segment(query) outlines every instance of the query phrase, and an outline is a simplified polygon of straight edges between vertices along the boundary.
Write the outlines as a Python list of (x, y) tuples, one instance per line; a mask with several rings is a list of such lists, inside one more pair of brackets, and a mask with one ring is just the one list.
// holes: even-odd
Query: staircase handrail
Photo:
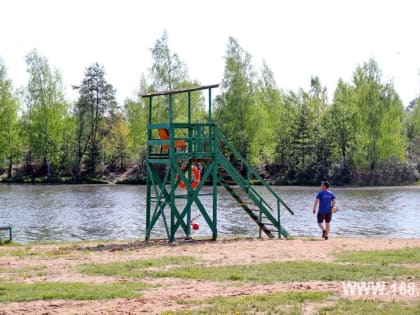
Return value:
[(219, 129), (218, 131), (219, 139), (227, 146), (237, 159), (239, 159), (247, 168), (248, 172), (249, 172), (266, 188), (267, 188), (274, 198), (279, 202), (293, 215), (294, 215), (294, 213), (290, 208), (277, 194), (258, 173), (246, 160), (242, 155), (227, 139), (222, 133)]
[(250, 185), (239, 172), (227, 159), (226, 157), (223, 157), (224, 159), (227, 163), (225, 163), (225, 169), (227, 166), (232, 173), (236, 176), (232, 176), (237, 182), (240, 186), (243, 182), (248, 193), (250, 192), (258, 198), (260, 202), (266, 206), (269, 210), (273, 212), (274, 211), (270, 204), (268, 204), (266, 200)]

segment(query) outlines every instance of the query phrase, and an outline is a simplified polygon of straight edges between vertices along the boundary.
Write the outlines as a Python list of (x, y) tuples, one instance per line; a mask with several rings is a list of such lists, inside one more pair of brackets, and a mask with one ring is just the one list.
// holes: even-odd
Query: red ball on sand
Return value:
[(199, 224), (195, 223), (193, 223), (192, 226), (193, 230), (199, 230)]

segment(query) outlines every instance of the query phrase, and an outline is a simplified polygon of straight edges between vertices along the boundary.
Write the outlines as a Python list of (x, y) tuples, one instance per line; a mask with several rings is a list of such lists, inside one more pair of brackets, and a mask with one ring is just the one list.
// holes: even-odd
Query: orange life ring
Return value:
[[(191, 185), (192, 189), (193, 189), (197, 188), (199, 184), (201, 179), (201, 175), (199, 170), (196, 166), (192, 166), (191, 169), (192, 174), (195, 180), (191, 181)], [(179, 185), (182, 189), (186, 189), (186, 187), (185, 183), (181, 180), (179, 184)], [(188, 172), (185, 173), (185, 174), (188, 179)], [(185, 169), (186, 168), (181, 169), (184, 171)], [(177, 177), (178, 178), (179, 178), (178, 174)]]

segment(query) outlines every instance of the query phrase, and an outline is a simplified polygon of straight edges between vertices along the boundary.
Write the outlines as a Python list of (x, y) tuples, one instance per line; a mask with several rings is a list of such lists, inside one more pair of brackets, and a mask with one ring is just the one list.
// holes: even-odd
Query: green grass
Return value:
[(337, 260), (344, 262), (352, 262), (368, 264), (380, 264), (384, 265), (389, 264), (399, 264), (420, 263), (420, 248), (416, 247), (408, 247), (403, 249), (395, 250), (371, 251), (358, 251), (342, 252), (337, 255)]
[(21, 258), (34, 256), (38, 254), (34, 251), (32, 251), (30, 246), (26, 246), (24, 247), (12, 248), (5, 250), (1, 250), (0, 252), (0, 256), (12, 256)]
[[(43, 244), (27, 245), (21, 245), (13, 244), (13, 247), (8, 247), (0, 250), (0, 256), (10, 256), (22, 258), (31, 258), (36, 257), (48, 259), (49, 258), (53, 258), (61, 256), (78, 255), (83, 251), (78, 251), (79, 243), (64, 245), (56, 243), (41, 243)], [(41, 245), (60, 245), (55, 248), (51, 247), (40, 250), (39, 247)]]
[[(16, 246), (20, 246), (22, 245), (13, 241), (8, 240), (0, 242), (0, 245), (6, 247)], [(1, 250), (0, 252), (1, 254)]]
[(68, 255), (74, 251), (74, 249), (70, 247), (60, 247), (60, 248), (43, 251), (36, 250), (30, 245), (25, 245), (27, 246), (22, 246), (10, 248), (6, 250), (0, 250), (0, 256), (12, 256), (21, 258), (36, 257), (46, 258), (59, 256)]
[(185, 304), (189, 309), (175, 312), (169, 311), (162, 313), (164, 315), (175, 315), (222, 314), (233, 314), (237, 315), (250, 314), (273, 314), (296, 315), (301, 315), (305, 303), (312, 303), (319, 304), (319, 306), (315, 306), (316, 314), (325, 315), (387, 315), (391, 314), (406, 315), (416, 315), (420, 314), (420, 304), (397, 302), (391, 302), (360, 300), (347, 300), (341, 299), (331, 305), (325, 306), (326, 303), (331, 304), (330, 298), (333, 293), (322, 291), (307, 292), (299, 291), (291, 291), (265, 295), (255, 295), (239, 297), (219, 297), (206, 300), (196, 301), (180, 301), (179, 304)]
[[(190, 310), (186, 311), (171, 312), (171, 311), (164, 312), (165, 315), (174, 314), (247, 314), (255, 314), (259, 313), (264, 314), (301, 314), (301, 304), (305, 302), (320, 302), (325, 300), (332, 295), (332, 293), (320, 291), (314, 292), (291, 291), (285, 292), (271, 294), (236, 297), (219, 297), (198, 301), (180, 301), (180, 303), (190, 306)], [(203, 305), (204, 303), (205, 307), (197, 308), (197, 305)]]
[(139, 297), (139, 292), (148, 287), (146, 284), (140, 283), (126, 282), (122, 283), (102, 284), (72, 283), (46, 282), (27, 284), (19, 283), (0, 283), (0, 302), (15, 302), (41, 300), (55, 300), (59, 299), (74, 300), (96, 300), (118, 298), (132, 298)]
[(92, 275), (120, 276), (125, 277), (140, 278), (156, 274), (152, 271), (148, 270), (148, 268), (163, 267), (177, 265), (183, 265), (193, 263), (197, 261), (196, 258), (189, 256), (168, 256), (162, 258), (143, 260), (137, 260), (125, 262), (98, 264), (84, 264), (79, 266), (79, 271)]
[(319, 314), (324, 315), (352, 315), (356, 314), (377, 315), (387, 315), (391, 314), (406, 315), (416, 315), (420, 314), (420, 304), (397, 302), (384, 302), (380, 301), (358, 300), (339, 300), (338, 303), (333, 306), (327, 306), (319, 308)]
[(2, 273), (9, 274), (11, 279), (12, 278), (16, 279), (21, 278), (25, 278), (25, 279), (33, 277), (38, 277), (47, 275), (47, 267), (45, 266), (38, 266), (34, 267), (30, 266), (24, 266), (26, 267), (18, 268), (0, 268), (0, 274)]
[(175, 268), (164, 271), (159, 271), (155, 272), (157, 277), (171, 277), (195, 279), (222, 280), (235, 280), (261, 282), (261, 283), (318, 280), (329, 281), (354, 280), (352, 281), (386, 278), (394, 279), (405, 276), (420, 276), (420, 268), (398, 268), (390, 266), (373, 265), (363, 266), (354, 264), (344, 265), (331, 263), (311, 262), (275, 262), (255, 265), (238, 265), (207, 267), (183, 267)]
[(391, 266), (347, 264), (345, 265), (334, 263), (308, 262), (277, 262), (260, 264), (248, 265), (208, 266), (186, 266), (170, 268), (166, 270), (146, 270), (147, 267), (157, 267), (167, 265), (173, 265), (177, 263), (186, 263), (185, 257), (169, 257), (162, 261), (158, 260), (148, 261), (136, 261), (120, 263), (102, 264), (88, 264), (80, 266), (80, 271), (85, 273), (94, 274), (140, 278), (147, 276), (152, 277), (173, 277), (187, 279), (194, 279), (224, 281), (226, 280), (237, 281), (246, 281), (266, 283), (315, 280), (332, 281), (351, 280), (356, 281), (360, 280), (391, 279), (403, 278), (409, 276), (420, 276), (420, 268), (404, 268)]

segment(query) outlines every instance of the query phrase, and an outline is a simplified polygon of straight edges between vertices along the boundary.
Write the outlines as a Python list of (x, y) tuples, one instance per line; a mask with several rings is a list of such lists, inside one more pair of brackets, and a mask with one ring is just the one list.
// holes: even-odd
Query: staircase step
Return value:
[(221, 179), (224, 183), (231, 184), (237, 184), (236, 181), (232, 180)]
[(196, 163), (208, 163), (214, 160), (213, 158), (193, 158), (192, 161)]
[(252, 205), (256, 205), (255, 204), (254, 202), (248, 202), (244, 201), (237, 204), (240, 206)]
[(238, 193), (242, 191), (242, 189), (238, 187), (236, 187), (228, 186), (230, 187), (226, 189), (230, 192), (233, 192)]
[[(242, 208), (245, 212), (256, 224), (260, 230), (260, 232), (264, 232), (270, 239), (276, 239), (279, 235), (279, 228), (283, 235), (283, 228), (279, 224), (273, 224), (269, 218), (265, 215), (266, 211), (272, 210), (270, 205), (266, 204), (261, 196), (251, 187), (251, 183), (239, 173), (235, 173), (227, 166), (225, 168), (218, 164), (218, 181), (229, 193), (236, 202), (235, 205)], [(229, 174), (232, 173), (233, 177)], [(226, 160), (225, 163), (229, 163)]]

